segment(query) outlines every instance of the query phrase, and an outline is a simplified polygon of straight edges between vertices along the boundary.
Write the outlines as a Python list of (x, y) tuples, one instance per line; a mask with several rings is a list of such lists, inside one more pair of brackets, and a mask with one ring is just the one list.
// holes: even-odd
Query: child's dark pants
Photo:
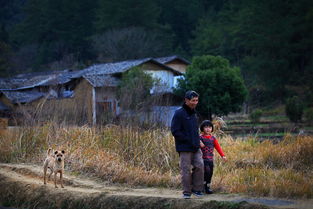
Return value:
[(211, 182), (212, 177), (213, 173), (214, 165), (212, 160), (204, 159), (204, 182), (205, 180), (206, 184), (210, 184)]

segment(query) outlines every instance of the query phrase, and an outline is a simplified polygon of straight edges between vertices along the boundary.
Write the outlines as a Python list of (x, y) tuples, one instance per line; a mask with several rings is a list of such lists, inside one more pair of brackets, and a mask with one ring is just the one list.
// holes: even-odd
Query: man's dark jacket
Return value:
[(171, 131), (175, 139), (175, 144), (177, 153), (178, 152), (195, 152), (199, 149), (200, 145), (200, 140), (198, 128), (198, 123), (195, 110), (190, 109), (185, 103), (182, 107), (176, 110), (172, 119), (171, 126)]

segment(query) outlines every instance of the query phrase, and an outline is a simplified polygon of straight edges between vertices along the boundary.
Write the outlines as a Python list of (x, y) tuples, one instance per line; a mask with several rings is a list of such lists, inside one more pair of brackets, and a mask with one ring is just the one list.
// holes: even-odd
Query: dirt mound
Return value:
[(123, 186), (117, 186), (87, 178), (80, 178), (76, 176), (69, 175), (65, 175), (64, 183), (65, 189), (55, 189), (52, 180), (47, 185), (43, 185), (42, 170), (41, 166), (20, 164), (0, 164), (0, 206), (10, 206), (20, 208), (43, 208), (41, 209), (62, 208), (66, 209), (89, 208), (97, 209), (104, 208), (126, 208), (130, 209), (153, 208), (163, 209), (175, 208), (194, 209), (198, 208), (217, 209), (254, 209), (277, 208), (293, 208), (291, 203), (285, 207), (274, 207), (264, 204), (255, 204), (245, 197), (239, 195), (221, 194), (208, 195), (200, 199), (193, 198), (189, 200), (183, 200), (181, 197), (181, 192), (177, 190), (162, 189), (156, 188), (131, 188)]

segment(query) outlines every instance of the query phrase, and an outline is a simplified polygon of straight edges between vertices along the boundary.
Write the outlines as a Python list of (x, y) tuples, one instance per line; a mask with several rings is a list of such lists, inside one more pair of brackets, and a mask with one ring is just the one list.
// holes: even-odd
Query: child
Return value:
[(211, 194), (214, 192), (210, 189), (210, 185), (213, 173), (213, 169), (214, 165), (213, 162), (214, 152), (213, 154), (214, 148), (215, 148), (223, 159), (225, 161), (226, 161), (226, 157), (223, 152), (223, 151), (215, 137), (211, 135), (213, 131), (213, 125), (210, 120), (205, 120), (201, 123), (200, 128), (201, 131), (200, 140), (201, 138), (200, 145), (203, 154), (204, 168), (204, 190), (206, 194)]

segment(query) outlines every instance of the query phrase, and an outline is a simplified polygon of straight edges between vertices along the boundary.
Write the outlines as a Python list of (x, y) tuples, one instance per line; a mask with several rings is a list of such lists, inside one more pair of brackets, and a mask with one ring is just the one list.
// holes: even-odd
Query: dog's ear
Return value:
[(65, 154), (65, 151), (64, 150), (60, 151), (63, 153), (61, 154)]
[(58, 152), (59, 151), (55, 151), (54, 154), (56, 155)]

